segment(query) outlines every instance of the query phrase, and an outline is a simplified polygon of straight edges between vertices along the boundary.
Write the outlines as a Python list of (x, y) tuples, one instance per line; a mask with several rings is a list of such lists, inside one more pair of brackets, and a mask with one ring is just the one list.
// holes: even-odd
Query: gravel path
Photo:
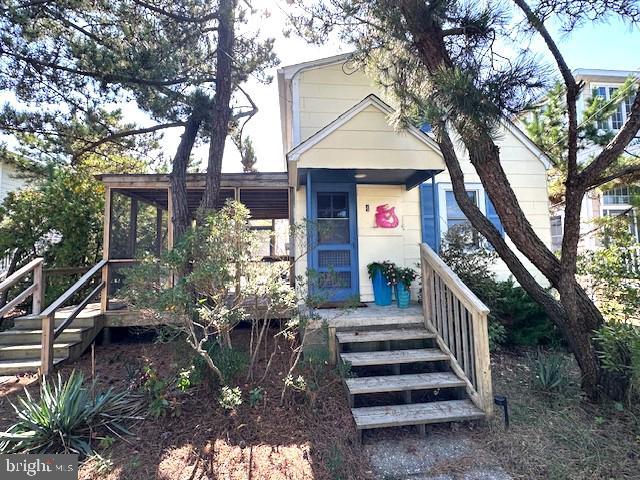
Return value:
[(498, 466), (495, 458), (474, 440), (465, 434), (464, 430), (453, 431), (446, 429), (434, 429), (425, 438), (404, 430), (398, 430), (396, 435), (393, 430), (367, 433), (364, 448), (370, 459), (375, 478), (379, 480), (512, 480), (512, 477)]

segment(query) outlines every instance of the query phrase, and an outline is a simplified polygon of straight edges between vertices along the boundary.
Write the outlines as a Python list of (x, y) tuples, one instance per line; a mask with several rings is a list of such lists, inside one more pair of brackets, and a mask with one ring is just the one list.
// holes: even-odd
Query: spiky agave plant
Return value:
[(12, 404), (19, 420), (5, 432), (0, 434), (0, 453), (76, 453), (82, 455), (92, 454), (91, 440), (101, 440), (101, 435), (107, 432), (118, 437), (130, 433), (124, 425), (132, 421), (141, 419), (140, 413), (143, 405), (141, 398), (127, 391), (114, 392), (112, 388), (94, 395), (84, 384), (84, 375), (74, 370), (65, 382), (59, 373), (56, 381), (50, 382), (43, 381), (40, 386), (40, 395), (38, 399), (32, 397), (25, 388), (25, 398), (19, 397), (17, 404)]

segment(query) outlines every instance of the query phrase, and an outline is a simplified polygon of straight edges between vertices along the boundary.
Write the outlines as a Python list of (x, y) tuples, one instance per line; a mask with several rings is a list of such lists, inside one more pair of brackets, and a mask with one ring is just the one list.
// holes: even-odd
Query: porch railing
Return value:
[(487, 414), (492, 414), (493, 404), (488, 335), (488, 319), (489, 309), (478, 298), (440, 258), (428, 245), (422, 244), (420, 248), (423, 297), (423, 309), (426, 328), (436, 335), (436, 341), (441, 349), (452, 356), (452, 370), (465, 381), (467, 391), (472, 401)]
[(15, 272), (0, 283), (0, 295), (4, 294), (7, 290), (15, 285), (33, 272), (33, 281), (30, 285), (0, 308), (0, 318), (2, 318), (15, 307), (21, 304), (32, 295), (32, 313), (36, 314), (40, 313), (42, 306), (44, 289), (43, 286), (43, 258), (36, 258)]
[(108, 260), (102, 260), (91, 268), (66, 291), (37, 316), (41, 318), (42, 324), (41, 375), (47, 375), (52, 372), (54, 360), (54, 341), (88, 305), (98, 294), (102, 292), (106, 285), (104, 278), (89, 293), (72, 311), (61, 323), (58, 327), (55, 327), (55, 318), (56, 312), (78, 293), (79, 290), (83, 287), (95, 276), (102, 273), (104, 267), (108, 264)]

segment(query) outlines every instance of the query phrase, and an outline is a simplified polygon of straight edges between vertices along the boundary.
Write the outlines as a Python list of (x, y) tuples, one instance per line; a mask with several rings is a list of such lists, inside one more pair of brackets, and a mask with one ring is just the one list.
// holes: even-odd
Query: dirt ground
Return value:
[[(577, 371), (569, 359), (567, 374), (573, 380), (561, 393), (550, 395), (536, 391), (533, 382), (532, 360), (529, 352), (503, 353), (493, 356), (494, 393), (508, 395), (512, 428), (505, 430), (500, 410), (489, 422), (432, 428), (426, 438), (419, 437), (413, 428), (389, 429), (366, 433), (364, 447), (355, 446), (355, 431), (343, 388), (336, 377), (330, 377), (313, 402), (300, 394), (281, 406), (279, 399), (290, 351), (283, 348), (275, 355), (270, 375), (262, 382), (240, 383), (245, 401), (233, 413), (218, 406), (217, 393), (204, 388), (193, 388), (171, 400), (175, 408), (159, 420), (152, 417), (131, 427), (134, 435), (99, 451), (102, 458), (84, 463), (79, 479), (135, 480), (158, 479), (174, 480), (217, 479), (381, 479), (443, 480), (470, 479), (523, 479), (614, 480), (640, 479), (640, 430), (637, 413), (623, 406), (591, 404), (582, 397), (577, 384)], [(133, 365), (150, 364), (162, 377), (175, 378), (177, 371), (190, 362), (191, 354), (182, 344), (130, 343), (95, 347), (96, 377), (101, 388), (127, 388)], [(0, 384), (0, 429), (11, 425), (14, 416), (9, 403), (36, 377), (24, 376)], [(246, 393), (257, 384), (266, 390), (265, 400), (258, 406), (250, 407)], [(88, 378), (92, 376), (91, 355), (87, 354), (74, 364), (63, 368), (66, 375), (74, 368), (83, 370)], [(263, 355), (257, 370), (263, 369), (267, 358)]]

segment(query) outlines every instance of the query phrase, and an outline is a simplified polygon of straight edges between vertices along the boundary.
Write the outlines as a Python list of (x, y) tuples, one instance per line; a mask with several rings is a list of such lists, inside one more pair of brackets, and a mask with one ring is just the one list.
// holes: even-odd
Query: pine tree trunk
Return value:
[(236, 0), (221, 0), (219, 7), (218, 32), (218, 41), (216, 57), (216, 91), (214, 101), (214, 108), (211, 119), (211, 133), (206, 176), (206, 186), (200, 209), (205, 211), (215, 209), (219, 198), (221, 171), (226, 139), (228, 135), (231, 116), (230, 100), (233, 88), (232, 69), (234, 40), (234, 20)]
[(191, 152), (196, 140), (200, 126), (202, 122), (202, 116), (195, 111), (189, 118), (173, 161), (172, 171), (170, 175), (170, 183), (172, 191), (173, 225), (175, 241), (179, 240), (182, 236), (189, 228), (191, 220), (188, 204), (186, 180), (187, 176), (187, 169)]

